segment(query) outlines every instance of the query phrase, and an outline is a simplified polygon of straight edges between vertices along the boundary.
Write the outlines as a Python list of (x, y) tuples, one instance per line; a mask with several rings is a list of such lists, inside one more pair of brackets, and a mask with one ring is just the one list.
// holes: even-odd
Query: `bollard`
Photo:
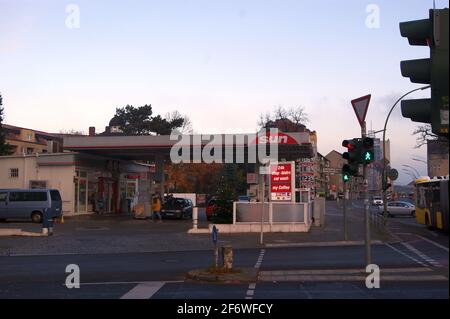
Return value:
[(193, 207), (193, 211), (192, 215), (193, 221), (193, 229), (197, 229), (198, 227), (198, 207)]
[(42, 234), (50, 236), (53, 235), (53, 219), (50, 215), (50, 213), (49, 209), (45, 209), (43, 213), (42, 227)]
[(231, 270), (233, 266), (233, 255), (232, 246), (223, 246), (222, 248), (222, 252), (223, 268), (226, 270)]

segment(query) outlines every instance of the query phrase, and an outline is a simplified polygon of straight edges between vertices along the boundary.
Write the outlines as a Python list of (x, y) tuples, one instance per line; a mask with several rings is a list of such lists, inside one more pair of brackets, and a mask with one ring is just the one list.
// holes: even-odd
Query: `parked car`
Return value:
[[(389, 217), (392, 217), (396, 215), (408, 215), (414, 217), (415, 215), (415, 205), (412, 204), (407, 202), (401, 201), (392, 201), (387, 203), (387, 213)], [(384, 210), (384, 206), (379, 206), (379, 210), (380, 214), (382, 214)]]
[(175, 218), (179, 219), (188, 218), (192, 218), (193, 205), (191, 200), (183, 198), (169, 197), (162, 206), (161, 213), (162, 218)]
[(239, 196), (238, 197), (238, 201), (241, 202), (250, 202), (250, 197), (246, 195), (241, 195)]
[(50, 216), (53, 218), (57, 218), (61, 216), (62, 212), (62, 201), (59, 191), (54, 189), (0, 189), (0, 220), (15, 219), (30, 219), (37, 224), (42, 222), (45, 210), (50, 210)]
[(207, 220), (210, 221), (212, 218), (214, 210), (216, 203), (216, 198), (212, 197), (207, 203), (205, 211)]
[(383, 205), (383, 200), (381, 196), (373, 196), (372, 199), (372, 205), (377, 206)]

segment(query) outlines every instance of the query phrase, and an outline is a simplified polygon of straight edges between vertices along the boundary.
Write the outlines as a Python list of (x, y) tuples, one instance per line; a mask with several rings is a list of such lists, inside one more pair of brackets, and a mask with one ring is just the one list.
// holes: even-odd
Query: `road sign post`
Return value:
[(217, 246), (218, 238), (218, 230), (216, 226), (214, 225), (212, 229), (212, 239), (214, 246), (214, 264), (215, 268), (218, 268), (218, 264), (219, 264), (218, 260), (219, 256), (218, 251), (218, 244)]
[[(371, 264), (371, 252), (370, 231), (369, 208), (368, 183), (367, 174), (367, 163), (363, 160), (363, 173), (364, 195), (364, 213), (365, 235), (365, 259), (366, 265)], [(353, 100), (352, 99), (351, 103), (361, 127), (361, 135), (363, 141), (366, 137), (366, 126), (365, 119), (370, 101), (371, 97), (370, 94)]]

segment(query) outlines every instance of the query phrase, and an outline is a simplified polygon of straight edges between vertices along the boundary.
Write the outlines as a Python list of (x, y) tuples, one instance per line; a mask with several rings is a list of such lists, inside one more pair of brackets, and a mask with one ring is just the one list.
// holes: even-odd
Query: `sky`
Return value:
[[(432, 0), (341, 1), (327, 0), (302, 1), (242, 0), (115, 1), (109, 0), (70, 1), (52, 0), (0, 0), (0, 90), (5, 110), (5, 123), (50, 132), (72, 129), (87, 132), (89, 126), (95, 126), (98, 132), (102, 132), (119, 106), (152, 104), (155, 113), (163, 115), (174, 110), (190, 116), (195, 133), (244, 133), (255, 132), (260, 114), (270, 112), (276, 107), (303, 107), (309, 118), (308, 127), (318, 133), (318, 151), (325, 155), (333, 149), (343, 153), (342, 140), (360, 136), (360, 127), (350, 103), (352, 99), (368, 94), (372, 95), (366, 120), (368, 129), (382, 130), (389, 109), (401, 95), (419, 86), (400, 75), (400, 60), (429, 57), (429, 48), (411, 46), (399, 33), (399, 22), (427, 18), (429, 9), (434, 5)], [(400, 173), (398, 184), (408, 183), (411, 179), (403, 165), (413, 166), (421, 175), (426, 175), (426, 165), (411, 158), (426, 159), (426, 148), (415, 149), (416, 139), (411, 133), (418, 124), (402, 117), (399, 104), (390, 118), (386, 136), (391, 140), (391, 163)], [(412, 94), (411, 98), (429, 97), (428, 90)], [(436, 0), (436, 8), (448, 7), (448, 1)]]

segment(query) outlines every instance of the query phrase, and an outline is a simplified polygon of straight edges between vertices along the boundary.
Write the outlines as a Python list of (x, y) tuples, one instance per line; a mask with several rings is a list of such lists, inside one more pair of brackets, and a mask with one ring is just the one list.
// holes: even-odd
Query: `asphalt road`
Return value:
[[(187, 281), (185, 276), (187, 271), (210, 266), (213, 260), (212, 250), (192, 250), (157, 252), (134, 252), (106, 250), (101, 253), (76, 253), (47, 255), (28, 253), (23, 256), (0, 256), (0, 298), (93, 298), (196, 299), (201, 298), (224, 299), (233, 298), (242, 299), (353, 298), (415, 298), (422, 299), (448, 298), (449, 254), (448, 234), (429, 230), (415, 223), (413, 218), (389, 218), (388, 229), (396, 241), (372, 246), (373, 263), (379, 266), (381, 271), (380, 288), (368, 289), (365, 284), (364, 245), (334, 246), (243, 248), (234, 250), (234, 267), (259, 267), (259, 281), (249, 284), (203, 284)], [(121, 239), (132, 230), (135, 236), (149, 232), (148, 224), (143, 224), (133, 221), (123, 221), (116, 227), (104, 231), (118, 231)], [(159, 240), (170, 240), (163, 236), (166, 232), (165, 227), (184, 232), (184, 222), (175, 222), (152, 229), (154, 236), (141, 238)], [(80, 288), (68, 288), (65, 284), (67, 276), (66, 266), (76, 264), (80, 270)], [(360, 227), (363, 216), (359, 202), (355, 202), (349, 213), (354, 230)], [(71, 238), (86, 238), (86, 232), (79, 230), (80, 226), (75, 222), (60, 239), (65, 241)], [(330, 205), (327, 214), (340, 220), (342, 212)], [(315, 229), (308, 237), (321, 235)], [(84, 241), (83, 245), (94, 245), (93, 241)], [(86, 224), (81, 220), (80, 225)]]
[[(418, 238), (410, 249), (401, 242), (390, 245), (381, 244), (373, 246), (373, 262), (381, 268), (381, 289), (367, 289), (363, 280), (342, 275), (339, 270), (364, 269), (364, 246), (273, 248), (265, 248), (259, 273), (272, 274), (276, 271), (303, 270), (315, 270), (316, 277), (314, 281), (299, 279), (258, 280), (249, 296), (249, 284), (201, 284), (185, 281), (185, 273), (192, 269), (210, 266), (213, 257), (211, 251), (174, 252), (162, 253), (134, 253), (87, 255), (0, 257), (0, 298), (120, 298), (130, 294), (139, 298), (180, 298), (185, 299), (208, 298), (313, 298), (448, 298), (448, 251), (429, 242)], [(234, 251), (235, 267), (254, 267), (261, 253), (261, 249), (242, 249)], [(79, 265), (81, 287), (68, 289), (65, 284), (67, 274), (65, 267), (70, 264)], [(387, 272), (394, 268), (396, 277), (385, 282), (383, 280), (383, 268)], [(337, 276), (328, 281), (329, 272)]]

